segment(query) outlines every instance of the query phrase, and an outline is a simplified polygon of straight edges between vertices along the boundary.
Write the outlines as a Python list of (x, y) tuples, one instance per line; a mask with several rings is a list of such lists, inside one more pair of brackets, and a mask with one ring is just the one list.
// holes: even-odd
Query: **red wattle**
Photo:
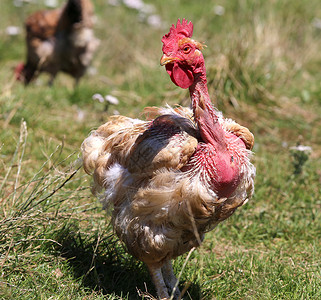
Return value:
[(194, 81), (194, 77), (192, 72), (190, 69), (182, 67), (177, 63), (173, 63), (175, 64), (167, 64), (166, 66), (166, 70), (167, 72), (170, 76), (173, 83), (180, 87), (184, 89), (188, 88), (192, 85)]

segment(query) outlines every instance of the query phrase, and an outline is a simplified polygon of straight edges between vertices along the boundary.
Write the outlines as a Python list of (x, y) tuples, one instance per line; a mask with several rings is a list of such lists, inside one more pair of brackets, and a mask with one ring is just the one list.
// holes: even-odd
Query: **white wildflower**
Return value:
[(6, 34), (12, 36), (14, 36), (20, 34), (21, 30), (19, 27), (15, 26), (8, 26), (6, 29)]
[(151, 4), (147, 4), (143, 3), (143, 5), (139, 10), (140, 12), (148, 15), (154, 13), (155, 11), (155, 7)]
[(97, 93), (93, 95), (92, 98), (93, 100), (97, 100), (101, 103), (103, 103), (105, 100), (103, 96), (101, 94)]
[(16, 7), (20, 7), (25, 3), (30, 3), (34, 1), (32, 0), (13, 0), (13, 5)]
[(106, 95), (105, 98), (105, 100), (111, 104), (116, 105), (120, 104), (119, 103), (119, 100), (115, 97), (111, 95)]
[(224, 15), (225, 11), (225, 8), (223, 6), (217, 5), (214, 7), (214, 12), (215, 14), (220, 16)]
[(140, 11), (141, 10), (144, 8), (145, 3), (141, 0), (123, 0), (124, 5), (128, 7), (129, 8), (135, 9)]
[(14, 0), (13, 3), (14, 6), (17, 7), (21, 7), (23, 3), (22, 2), (21, 0)]
[[(163, 27), (163, 23), (160, 16), (156, 14), (155, 13), (156, 10), (154, 5), (152, 4), (147, 4), (142, 0), (122, 0), (123, 4), (129, 8), (137, 10), (138, 14), (138, 19), (143, 22), (146, 22), (151, 26), (155, 28), (161, 28)], [(108, 0), (111, 1), (116, 1), (114, 0)]]
[(291, 147), (290, 146), (290, 151), (292, 158), (292, 163), (294, 168), (293, 173), (295, 175), (305, 174), (304, 173), (304, 166), (309, 159), (309, 157), (312, 151), (312, 149), (311, 147), (298, 144), (297, 146)]
[(86, 115), (84, 111), (80, 109), (78, 109), (77, 112), (77, 120), (80, 122), (84, 120), (85, 119), (85, 115)]
[(55, 8), (59, 5), (58, 0), (45, 0), (45, 4), (46, 6), (51, 8)]
[(108, 3), (109, 5), (114, 6), (119, 6), (120, 4), (119, 0), (109, 0)]
[(163, 24), (160, 16), (158, 15), (150, 15), (147, 19), (147, 23), (151, 26), (155, 28), (162, 28), (163, 26)]
[(296, 146), (294, 146), (290, 148), (292, 150), (301, 152), (310, 153), (312, 152), (312, 148), (310, 146), (298, 145)]
[(90, 66), (87, 70), (87, 74), (91, 76), (97, 75), (98, 71), (97, 70), (94, 66)]

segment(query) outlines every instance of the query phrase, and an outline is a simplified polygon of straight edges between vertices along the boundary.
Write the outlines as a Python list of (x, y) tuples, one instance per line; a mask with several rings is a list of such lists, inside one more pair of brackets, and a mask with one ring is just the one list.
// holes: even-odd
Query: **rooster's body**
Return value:
[[(147, 264), (160, 298), (168, 298), (176, 283), (171, 264), (172, 259), (200, 245), (205, 232), (213, 228), (219, 223), (227, 218), (252, 195), (255, 169), (250, 162), (250, 149), (253, 145), (253, 136), (247, 129), (230, 120), (224, 119), (221, 113), (217, 112), (210, 104), (206, 86), (206, 78), (199, 77), (195, 68), (185, 69), (183, 58), (174, 57), (173, 47), (181, 43), (189, 43), (192, 48), (198, 43), (190, 39), (192, 32), (191, 24), (184, 21), (171, 28), (171, 32), (163, 38), (164, 52), (161, 62), (166, 68), (175, 84), (185, 88), (189, 87), (192, 101), (192, 109), (180, 107), (174, 108), (146, 108), (147, 121), (118, 116), (112, 117), (110, 121), (101, 126), (86, 139), (82, 146), (84, 166), (87, 173), (93, 174), (96, 192), (104, 191), (102, 199), (105, 207), (112, 205), (113, 226), (117, 235), (125, 244), (130, 253)], [(196, 57), (203, 59), (200, 50)], [(181, 30), (184, 36), (179, 36)], [(202, 70), (204, 76), (205, 66)], [(175, 296), (179, 294), (177, 289)]]
[(16, 77), (27, 85), (41, 72), (49, 73), (51, 77), (50, 83), (52, 83), (58, 72), (62, 71), (74, 77), (77, 85), (79, 80), (84, 74), (91, 62), (95, 51), (100, 41), (94, 37), (93, 28), (93, 7), (90, 0), (68, 0), (66, 4), (61, 8), (53, 10), (45, 10), (37, 12), (28, 17), (25, 23), (26, 31), (27, 56), (26, 63), (19, 66), (16, 70)]

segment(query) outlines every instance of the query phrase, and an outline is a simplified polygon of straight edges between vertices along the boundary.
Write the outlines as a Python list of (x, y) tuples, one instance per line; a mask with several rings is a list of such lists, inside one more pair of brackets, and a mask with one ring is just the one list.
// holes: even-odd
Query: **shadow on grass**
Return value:
[[(98, 235), (98, 232), (90, 232), (87, 234), (81, 233), (76, 228), (66, 227), (58, 233), (57, 241), (62, 245), (56, 248), (57, 254), (67, 259), (75, 278), (81, 278), (84, 286), (92, 290), (98, 291), (104, 294), (114, 294), (121, 297), (128, 297), (128, 299), (142, 299), (138, 296), (137, 289), (145, 290), (145, 285), (153, 289), (152, 282), (150, 281), (148, 273), (145, 267), (142, 263), (137, 261), (128, 254), (120, 243), (112, 233), (110, 227), (105, 232)], [(148, 292), (154, 294), (156, 290), (152, 289)]]
[[(143, 292), (147, 292), (153, 295), (157, 295), (146, 267), (143, 263), (136, 260), (130, 255), (126, 251), (116, 237), (114, 236), (110, 227), (104, 233), (93, 232), (86, 235), (75, 228), (65, 227), (58, 234), (56, 241), (62, 245), (56, 248), (57, 254), (67, 259), (70, 267), (76, 278), (81, 278), (84, 286), (92, 290), (98, 291), (105, 295), (112, 294), (130, 299), (143, 299), (138, 294), (138, 289)], [(185, 293), (184, 299), (191, 299), (195, 300), (200, 299), (200, 287), (196, 284), (191, 284), (188, 289), (188, 293)], [(180, 286), (181, 290), (185, 287)]]

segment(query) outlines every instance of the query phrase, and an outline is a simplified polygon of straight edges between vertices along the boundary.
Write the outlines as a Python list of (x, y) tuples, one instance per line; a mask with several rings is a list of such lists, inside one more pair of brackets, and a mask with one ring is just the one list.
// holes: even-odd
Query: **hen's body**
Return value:
[[(205, 232), (213, 228), (228, 217), (251, 196), (253, 190), (254, 168), (248, 161), (249, 152), (244, 147), (242, 155), (246, 158), (242, 168), (240, 182), (237, 187), (228, 198), (219, 198), (209, 187), (204, 170), (205, 166), (201, 165), (199, 156), (206, 155), (203, 144), (197, 141), (197, 132), (190, 119), (192, 112), (188, 109), (175, 111), (168, 108), (158, 110), (162, 116), (152, 121), (144, 121), (118, 116), (113, 117), (111, 121), (101, 126), (84, 141), (82, 147), (85, 169), (87, 173), (93, 173), (96, 191), (104, 189), (102, 200), (104, 207), (112, 205), (113, 226), (117, 235), (126, 245), (129, 252), (152, 268), (162, 267), (166, 262), (188, 251), (193, 247), (199, 246)], [(228, 131), (237, 124), (229, 120), (219, 119), (232, 144), (241, 141)]]
[(17, 71), (17, 78), (27, 84), (36, 77), (39, 73), (44, 72), (49, 73), (51, 77), (50, 83), (52, 83), (58, 72), (62, 71), (74, 77), (77, 83), (84, 74), (92, 59), (99, 42), (94, 36), (92, 28), (93, 8), (90, 0), (68, 0), (64, 7), (53, 10), (49, 10), (39, 11), (28, 17), (25, 23), (26, 31), (27, 57), (25, 65), (22, 66), (22, 70)]
[[(247, 129), (230, 120), (226, 119), (209, 104), (205, 79), (195, 75), (190, 88), (193, 109), (179, 107), (175, 109), (169, 108), (146, 108), (145, 113), (150, 120), (146, 121), (119, 116), (112, 117), (110, 121), (98, 128), (83, 143), (82, 148), (85, 171), (94, 177), (94, 191), (99, 192), (103, 191), (102, 201), (105, 207), (112, 205), (112, 219), (115, 232), (125, 244), (129, 252), (137, 258), (146, 263), (150, 271), (160, 298), (168, 298), (176, 283), (170, 260), (201, 244), (205, 232), (213, 228), (219, 223), (227, 218), (252, 195), (255, 169), (249, 160), (251, 148), (253, 144), (253, 136)], [(173, 58), (167, 56), (161, 61), (172, 62)]]

